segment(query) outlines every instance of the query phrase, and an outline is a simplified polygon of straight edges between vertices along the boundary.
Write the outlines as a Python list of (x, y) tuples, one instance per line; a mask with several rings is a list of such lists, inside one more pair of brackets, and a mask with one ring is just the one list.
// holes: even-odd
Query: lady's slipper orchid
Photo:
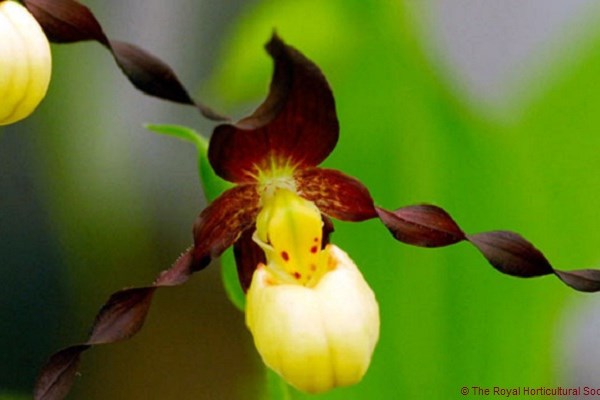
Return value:
[(365, 373), (378, 337), (379, 325), (378, 309), (372, 292), (350, 259), (339, 248), (326, 244), (329, 225), (322, 221), (330, 216), (357, 222), (377, 215), (366, 189), (357, 181), (337, 171), (315, 168), (334, 149), (338, 136), (338, 126), (332, 93), (319, 69), (299, 53), (274, 37), (267, 48), (276, 61), (275, 77), (269, 98), (254, 114), (235, 125), (222, 125), (216, 128), (209, 146), (209, 159), (216, 174), (239, 185), (222, 194), (202, 213), (195, 228), (194, 260), (200, 268), (234, 242), (241, 285), (248, 289), (247, 322), (264, 361), (293, 385), (305, 391), (318, 392), (358, 382)]
[(0, 70), (0, 97), (2, 101), (0, 105), (0, 125), (7, 125), (23, 119), (31, 114), (45, 96), (50, 81), (51, 69), (51, 56), (49, 43), (40, 26), (26, 8), (14, 1), (0, 1)]
[[(316, 65), (275, 36), (266, 47), (275, 61), (275, 70), (268, 98), (253, 114), (234, 125), (228, 124), (217, 126), (211, 138), (208, 151), (209, 161), (217, 175), (238, 185), (223, 194), (201, 213), (194, 229), (195, 246), (193, 255), (196, 266), (200, 268), (230, 245), (234, 245), (240, 280), (245, 290), (249, 285), (246, 320), (263, 360), (295, 387), (311, 392), (318, 392), (357, 382), (362, 377), (378, 335), (377, 304), (356, 268), (337, 268), (330, 265), (354, 264), (338, 248), (327, 243), (318, 232), (323, 231), (325, 240), (331, 229), (329, 217), (349, 221), (379, 218), (397, 239), (411, 244), (430, 247), (444, 246), (467, 240), (474, 244), (495, 267), (503, 272), (519, 276), (536, 276), (553, 272), (567, 283), (582, 291), (590, 289), (590, 278), (554, 270), (537, 249), (514, 233), (498, 231), (467, 236), (443, 209), (427, 205), (402, 208), (393, 212), (375, 206), (367, 189), (358, 181), (338, 171), (317, 167), (336, 146), (339, 129), (333, 96), (325, 79)], [(355, 272), (354, 280), (343, 281), (338, 275), (351, 270)], [(330, 304), (338, 305), (339, 324), (328, 324), (337, 317)], [(355, 341), (355, 346), (346, 346), (344, 338)], [(591, 284), (594, 290), (600, 289), (598, 281)]]
[(293, 385), (308, 392), (318, 392), (359, 382), (368, 366), (379, 332), (378, 308), (373, 293), (350, 258), (328, 240), (332, 229), (331, 218), (353, 222), (378, 218), (398, 241), (417, 246), (442, 247), (465, 241), (474, 245), (493, 266), (502, 273), (523, 278), (553, 274), (577, 291), (600, 292), (600, 271), (591, 269), (566, 271), (554, 269), (543, 254), (518, 234), (508, 231), (495, 231), (466, 235), (444, 209), (431, 205), (406, 206), (391, 212), (375, 205), (366, 187), (357, 180), (338, 171), (317, 167), (336, 146), (339, 130), (333, 96), (325, 79), (316, 65), (275, 36), (266, 47), (276, 64), (268, 97), (252, 115), (234, 124), (223, 124), (216, 127), (209, 143), (208, 158), (216, 174), (237, 185), (223, 193), (201, 212), (194, 226), (194, 244), (150, 286), (122, 290), (114, 293), (99, 312), (87, 342), (67, 347), (54, 354), (42, 370), (35, 387), (35, 399), (62, 399), (69, 391), (75, 376), (80, 354), (92, 346), (125, 340), (137, 333), (143, 324), (157, 288), (180, 285), (233, 245), (241, 284), (247, 292), (247, 323), (263, 361)]

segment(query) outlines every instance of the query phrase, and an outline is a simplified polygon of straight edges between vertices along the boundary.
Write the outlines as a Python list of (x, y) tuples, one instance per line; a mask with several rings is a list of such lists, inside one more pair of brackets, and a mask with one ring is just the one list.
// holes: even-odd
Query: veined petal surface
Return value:
[(254, 224), (259, 206), (259, 196), (255, 185), (248, 184), (237, 186), (226, 191), (211, 203), (208, 207), (204, 209), (197, 219), (194, 226), (194, 267), (198, 269), (206, 267), (213, 258), (217, 257), (237, 240), (243, 232)]
[(297, 171), (294, 177), (296, 181), (300, 195), (308, 200), (313, 201), (324, 214), (337, 219), (347, 221), (361, 221), (377, 217), (377, 213), (372, 199), (367, 188), (358, 180), (339, 171), (331, 169), (315, 168), (308, 168)]
[(245, 118), (234, 124), (223, 124), (216, 127), (209, 145), (209, 160), (218, 176), (233, 182), (252, 182), (261, 170), (266, 170), (276, 166), (306, 167), (315, 166), (322, 162), (333, 150), (338, 140), (339, 128), (333, 95), (325, 78), (317, 66), (295, 49), (286, 44), (275, 34), (266, 47), (274, 61), (275, 67), (268, 97), (251, 116)]

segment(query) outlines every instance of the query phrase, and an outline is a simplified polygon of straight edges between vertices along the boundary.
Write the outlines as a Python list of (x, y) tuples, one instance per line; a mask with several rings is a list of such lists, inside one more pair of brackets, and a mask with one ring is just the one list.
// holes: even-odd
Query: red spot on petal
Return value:
[(317, 253), (317, 246), (312, 246), (310, 250), (312, 254), (313, 252), (313, 254)]
[(320, 240), (318, 239), (320, 238), (316, 237), (312, 240), (316, 243)]
[(284, 252), (281, 252), (281, 256), (283, 260), (287, 262), (288, 260), (289, 262), (289, 255), (286, 251), (282, 251)]
[(301, 274), (298, 272), (294, 272), (293, 275), (295, 279), (299, 280), (301, 278)]

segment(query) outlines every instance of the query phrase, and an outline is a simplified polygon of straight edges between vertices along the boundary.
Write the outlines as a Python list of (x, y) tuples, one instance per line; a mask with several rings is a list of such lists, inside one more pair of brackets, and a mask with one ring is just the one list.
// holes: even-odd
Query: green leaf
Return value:
[(208, 140), (191, 128), (175, 125), (163, 125), (147, 124), (146, 128), (156, 133), (172, 136), (187, 142), (194, 144), (198, 152), (198, 167), (200, 182), (208, 201), (212, 201), (221, 193), (233, 185), (214, 174), (207, 157), (208, 145)]
[(293, 399), (291, 387), (276, 373), (267, 367), (266, 370), (266, 384), (267, 398), (272, 399), (291, 400)]
[[(158, 125), (150, 124), (145, 127), (150, 130), (157, 133), (175, 137), (194, 144), (198, 152), (198, 166), (200, 182), (208, 201), (212, 201), (224, 191), (231, 187), (232, 184), (215, 175), (209, 162), (207, 157), (208, 145), (208, 140), (191, 128), (175, 125)], [(229, 249), (220, 257), (222, 279), (228, 297), (237, 308), (243, 311), (245, 307), (245, 295), (239, 283), (235, 261), (231, 249)]]
[(241, 287), (238, 277), (238, 275), (232, 248), (230, 248), (224, 252), (220, 258), (221, 270), (223, 283), (228, 297), (233, 304), (242, 312), (245, 310), (245, 303), (246, 297)]

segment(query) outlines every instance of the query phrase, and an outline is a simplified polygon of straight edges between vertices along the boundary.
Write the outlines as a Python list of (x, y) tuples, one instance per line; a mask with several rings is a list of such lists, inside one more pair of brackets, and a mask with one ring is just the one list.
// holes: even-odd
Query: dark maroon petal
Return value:
[[(193, 102), (186, 90), (180, 84), (171, 68), (159, 59), (140, 48), (128, 43), (113, 40), (110, 43), (115, 55), (115, 58), (119, 66), (130, 79), (134, 86), (148, 94), (163, 98), (167, 98), (173, 101), (188, 104)], [(161, 79), (156, 79), (157, 76), (161, 76)]]
[(464, 233), (446, 212), (441, 208), (431, 205), (416, 205), (407, 207), (401, 208), (393, 212), (377, 207), (377, 212), (381, 220), (394, 236), (398, 240), (408, 244), (425, 247), (438, 247), (450, 245), (465, 239)]
[(240, 284), (245, 293), (250, 286), (253, 274), (255, 270), (260, 263), (266, 263), (266, 260), (264, 252), (252, 239), (256, 227), (252, 226), (245, 230), (234, 246), (234, 253)]
[(119, 67), (136, 88), (149, 95), (178, 103), (195, 106), (208, 119), (219, 121), (229, 120), (203, 104), (193, 100), (170, 67), (165, 63), (156, 57), (138, 47), (128, 43), (108, 39), (94, 15), (87, 7), (74, 0), (24, 0), (24, 4), (41, 25), (50, 41), (58, 43), (68, 43), (91, 40), (99, 42), (110, 51)]
[(323, 214), (322, 213), (323, 227), (322, 248), (325, 248), (326, 245), (330, 243), (330, 238), (335, 229), (333, 223), (330, 218)]
[(87, 7), (76, 1), (72, 0), (23, 0), (23, 3), (40, 24), (49, 40), (56, 43), (69, 43), (90, 40), (95, 40), (106, 46), (110, 46), (108, 40), (99, 23), (93, 14)]
[(98, 344), (109, 343), (127, 339), (141, 329), (154, 294), (156, 287), (143, 287), (122, 290), (113, 294), (102, 308), (96, 318), (88, 343)]
[(221, 255), (224, 250), (233, 245), (242, 233), (253, 225), (259, 210), (259, 196), (255, 185), (249, 184), (234, 187), (224, 192), (207, 207), (199, 216), (194, 226), (194, 239), (195, 243), (194, 254), (194, 268), (199, 269), (204, 268), (212, 259)]
[(468, 241), (477, 248), (494, 268), (503, 273), (517, 277), (526, 278), (554, 274), (566, 284), (576, 290), (586, 292), (593, 292), (600, 291), (600, 270), (587, 269), (568, 271), (555, 270), (543, 254), (528, 241), (518, 234), (510, 231), (496, 231), (480, 233), (472, 235), (465, 235), (461, 229), (446, 211), (437, 206), (429, 205), (415, 205), (401, 208), (393, 212), (376, 207), (380, 219), (396, 239), (408, 244), (424, 247), (439, 247), (451, 245), (463, 241)]
[(513, 232), (507, 231), (493, 231), (468, 236), (468, 240), (475, 245), (494, 267), (505, 274), (522, 277), (534, 277), (553, 273), (553, 269), (542, 253), (529, 242), (519, 235)]
[(198, 108), (201, 113), (210, 120), (221, 121), (228, 120), (228, 118), (216, 112), (207, 106), (192, 99), (187, 91), (180, 82), (172, 69), (165, 63), (153, 55), (142, 49), (129, 43), (112, 40), (110, 42), (110, 49), (118, 65), (136, 88), (149, 95), (187, 105), (192, 105)]
[(554, 273), (565, 283), (578, 291), (589, 292), (596, 292), (600, 291), (600, 270), (588, 269), (581, 269), (583, 270), (565, 271), (555, 270)]
[(158, 288), (178, 285), (186, 282), (195, 270), (192, 266), (193, 250), (189, 249), (175, 262), (171, 268), (160, 275), (152, 286), (128, 289), (114, 293), (98, 313), (89, 338), (86, 343), (73, 345), (55, 353), (42, 368), (35, 385), (34, 400), (59, 400), (64, 398), (70, 390), (74, 382), (81, 353), (94, 345), (112, 343), (128, 339), (140, 330), (148, 313), (154, 293)]
[(241, 120), (236, 125), (226, 124), (216, 127), (211, 139), (209, 149), (209, 160), (218, 176), (233, 182), (252, 182), (259, 170), (268, 170), (274, 162), (279, 165), (286, 163), (300, 167), (316, 166), (330, 154), (337, 142), (339, 130), (333, 95), (325, 78), (317, 66), (292, 47), (288, 46), (275, 34), (266, 47), (274, 61), (275, 67), (268, 97), (262, 105), (250, 116)]
[(374, 206), (373, 201), (366, 187), (359, 181), (336, 170), (317, 168), (299, 169), (294, 176), (299, 193), (303, 197), (314, 202), (324, 214), (337, 219), (347, 221), (361, 221), (377, 217), (377, 213)]
[(64, 349), (54, 354), (48, 361), (39, 374), (34, 391), (34, 399), (40, 400), (63, 399), (68, 393), (75, 379), (80, 359), (80, 354), (92, 345), (75, 345)]

